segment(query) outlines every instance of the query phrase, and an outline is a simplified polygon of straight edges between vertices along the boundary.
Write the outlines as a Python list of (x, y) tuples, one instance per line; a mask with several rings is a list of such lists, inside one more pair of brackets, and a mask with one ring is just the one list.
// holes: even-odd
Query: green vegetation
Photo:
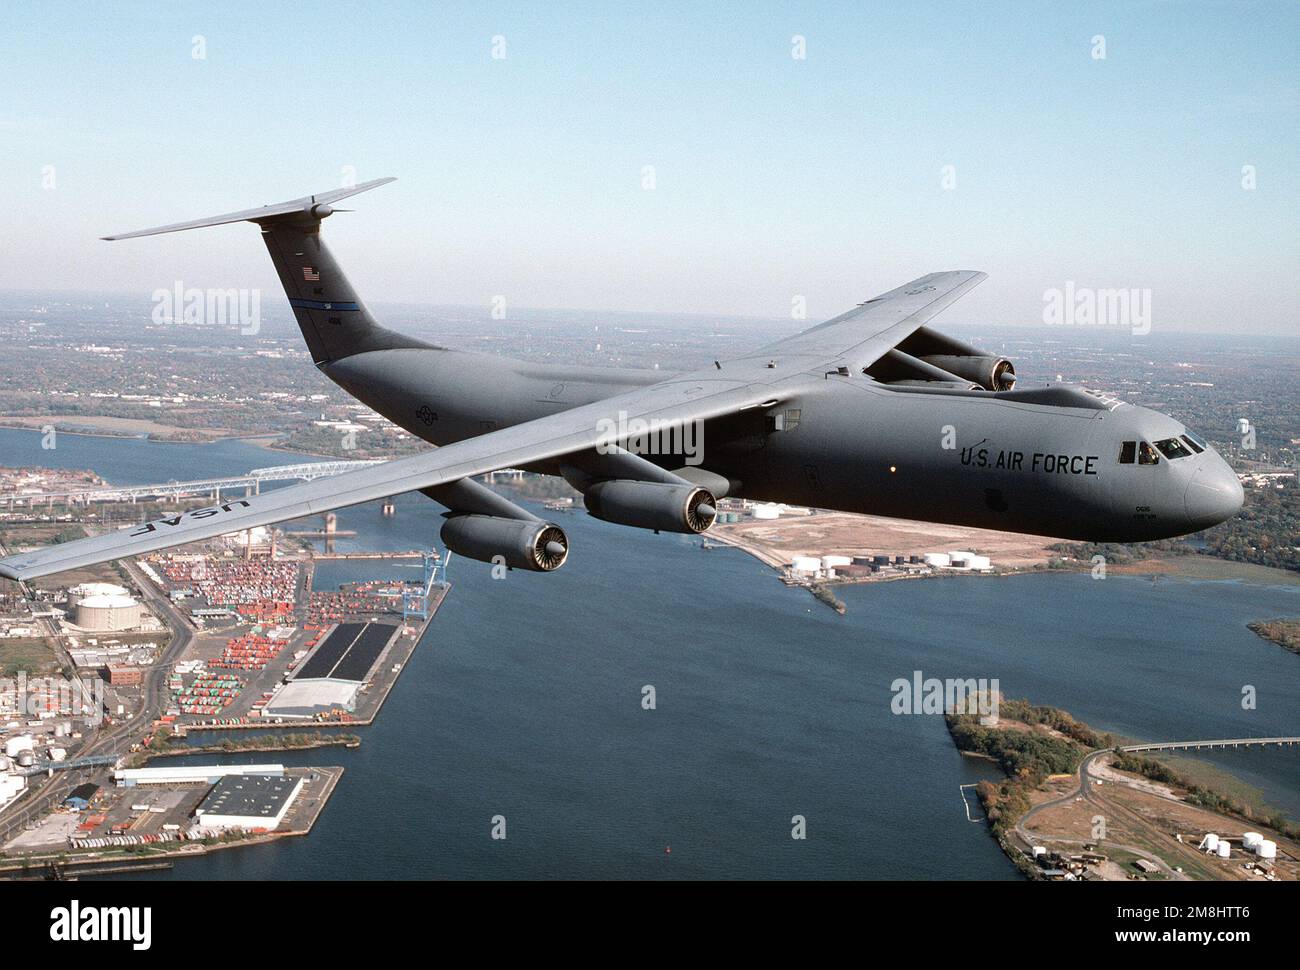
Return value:
[(47, 676), (57, 673), (61, 669), (58, 657), (45, 638), (7, 638), (0, 641), (0, 676), (12, 677), (21, 671), (30, 676)]
[(1261, 637), (1279, 645), (1288, 650), (1295, 653), (1300, 653), (1300, 618), (1284, 619), (1251, 622), (1247, 627)]
[(1248, 822), (1261, 823), (1290, 838), (1300, 837), (1300, 825), (1293, 824), (1281, 813), (1266, 815), (1255, 807), (1241, 800), (1202, 786), (1190, 780), (1163, 762), (1131, 753), (1118, 752), (1113, 763), (1116, 769), (1140, 775), (1153, 781), (1187, 790), (1186, 800), (1189, 804), (1222, 814), (1235, 816)]
[(1300, 489), (1290, 485), (1282, 489), (1270, 488), (1246, 488), (1244, 509), (1237, 516), (1203, 533), (1207, 553), (1228, 560), (1253, 563), (1300, 572)]
[(1074, 773), (1084, 754), (1111, 744), (1110, 736), (1100, 734), (1063, 711), (1043, 706), (1034, 706), (1023, 700), (1001, 700), (999, 704), (999, 719), (1050, 730), (1027, 730), (1018, 726), (980, 726), (978, 714), (946, 714), (949, 732), (960, 750), (982, 754), (995, 759), (1011, 777), (1035, 787), (1052, 774)]
[[(1151, 559), (1190, 556), (1200, 556), (1300, 572), (1300, 489), (1290, 486), (1284, 488), (1246, 488), (1244, 509), (1237, 516), (1198, 535), (1200, 548), (1181, 538), (1130, 544), (1102, 543), (1060, 543), (1050, 546), (1053, 550), (1086, 564), (1095, 556), (1102, 555), (1110, 565), (1126, 565)], [(1049, 561), (1049, 568), (1062, 569), (1077, 568), (1080, 564), (1058, 558)]]
[(811, 588), (813, 595), (821, 602), (835, 610), (837, 613), (844, 614), (847, 609), (846, 605), (838, 598), (830, 588), (823, 584), (814, 584)]

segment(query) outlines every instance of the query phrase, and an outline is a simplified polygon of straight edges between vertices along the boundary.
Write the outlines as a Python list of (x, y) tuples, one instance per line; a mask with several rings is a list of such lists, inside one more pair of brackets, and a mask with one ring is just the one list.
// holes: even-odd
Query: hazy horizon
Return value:
[(1293, 176), (1300, 151), (1300, 5), (1287, 2), (1047, 5), (930, 3), (902, 8), (664, 5), (613, 18), (602, 5), (390, 4), (357, 18), (353, 5), (140, 3), (98, 8), (61, 3), (12, 10), (0, 47), (9, 68), (0, 122), (5, 251), (0, 287), (76, 288), (98, 279), (146, 294), (179, 280), (196, 288), (279, 288), (255, 228), (247, 224), (108, 244), (98, 236), (254, 206), (392, 174), (401, 180), (349, 202), (359, 211), (329, 219), (324, 233), (361, 295), (372, 303), (484, 306), (500, 296), (511, 305), (787, 319), (798, 300), (812, 323), (936, 269), (980, 269), (991, 275), (950, 314), (977, 324), (1042, 320), (1045, 292), (1074, 286), (1146, 293), (1155, 329), (1171, 323), (1189, 332), (1297, 333), (1300, 185)]

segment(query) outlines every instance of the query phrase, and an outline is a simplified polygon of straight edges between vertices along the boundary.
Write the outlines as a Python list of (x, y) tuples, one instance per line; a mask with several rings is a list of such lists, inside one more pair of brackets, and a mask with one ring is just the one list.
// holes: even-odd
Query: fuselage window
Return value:
[(1119, 457), (1119, 463), (1124, 464), (1133, 464), (1135, 460), (1137, 443), (1134, 441), (1123, 441), (1121, 447)]
[(1190, 457), (1193, 453), (1182, 441), (1177, 438), (1170, 438), (1155, 442), (1155, 447), (1167, 457), (1171, 459), (1176, 459), (1184, 457)]
[(1198, 444), (1196, 440), (1189, 434), (1184, 434), (1182, 437), (1183, 440), (1195, 453), (1200, 454), (1205, 450), (1205, 446)]
[(1159, 463), (1159, 455), (1151, 445), (1144, 441), (1139, 443), (1139, 452), (1138, 463), (1141, 465), (1155, 465)]

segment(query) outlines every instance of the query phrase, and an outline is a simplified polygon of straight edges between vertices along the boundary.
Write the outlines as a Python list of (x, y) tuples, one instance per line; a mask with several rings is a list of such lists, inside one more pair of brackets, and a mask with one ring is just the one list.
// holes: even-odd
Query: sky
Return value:
[(799, 299), (814, 323), (929, 271), (979, 268), (991, 277), (942, 319), (983, 324), (1042, 324), (1048, 293), (1066, 288), (1148, 290), (1153, 330), (1300, 334), (1300, 3), (524, 3), (53, 3), (8, 5), (0, 41), (0, 289), (90, 289), (146, 294), (163, 287), (279, 287), (254, 226), (246, 224), (109, 244), (98, 236), (270, 203), (390, 174), (400, 181), (349, 201), (358, 211), (329, 218), (324, 233), (362, 297), (372, 302), (555, 307), (788, 318)]

